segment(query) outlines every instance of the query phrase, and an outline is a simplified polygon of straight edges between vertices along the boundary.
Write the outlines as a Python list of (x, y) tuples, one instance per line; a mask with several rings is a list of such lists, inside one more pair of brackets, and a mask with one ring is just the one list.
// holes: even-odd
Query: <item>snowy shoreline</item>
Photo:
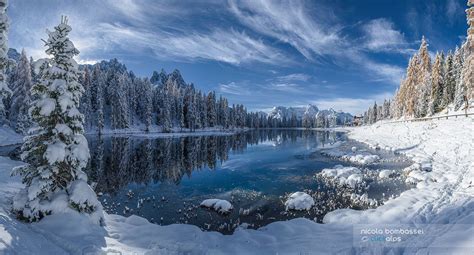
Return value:
[[(9, 212), (12, 196), (22, 185), (17, 177), (9, 178), (9, 168), (22, 163), (4, 158), (0, 159), (0, 251), (34, 253), (40, 250), (45, 253), (54, 254), (109, 251), (117, 251), (125, 254), (133, 252), (140, 254), (144, 253), (177, 254), (183, 253), (200, 254), (280, 254), (311, 253), (317, 251), (321, 253), (333, 253), (388, 252), (388, 248), (381, 246), (370, 248), (355, 247), (353, 227), (359, 224), (407, 224), (417, 226), (426, 226), (427, 230), (436, 231), (436, 236), (412, 238), (412, 248), (393, 248), (395, 253), (401, 252), (410, 253), (445, 252), (463, 254), (472, 249), (474, 213), (474, 165), (472, 158), (474, 151), (474, 124), (471, 118), (411, 123), (401, 123), (385, 125), (375, 124), (371, 126), (349, 128), (348, 137), (373, 146), (392, 149), (409, 157), (416, 163), (431, 162), (432, 171), (421, 173), (423, 178), (419, 180), (417, 187), (404, 192), (399, 196), (374, 209), (359, 211), (348, 209), (341, 209), (328, 213), (323, 220), (326, 224), (319, 224), (308, 219), (300, 218), (282, 222), (275, 222), (257, 230), (247, 229), (237, 229), (233, 235), (223, 235), (217, 232), (204, 232), (194, 225), (176, 224), (161, 226), (149, 223), (146, 219), (136, 216), (125, 217), (117, 215), (107, 214), (105, 220), (106, 226), (102, 228), (89, 223), (84, 216), (73, 214), (49, 216), (39, 222), (30, 225), (18, 222)], [(463, 224), (464, 228), (455, 230), (452, 225)], [(430, 224), (447, 224), (445, 228), (435, 227)]]

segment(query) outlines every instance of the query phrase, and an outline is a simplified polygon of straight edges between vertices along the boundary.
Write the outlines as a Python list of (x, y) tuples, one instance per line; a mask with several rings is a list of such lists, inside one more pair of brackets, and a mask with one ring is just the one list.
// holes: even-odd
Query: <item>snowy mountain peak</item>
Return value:
[(310, 104), (307, 105), (302, 107), (292, 107), (276, 106), (272, 108), (268, 115), (270, 119), (276, 120), (281, 122), (290, 121), (295, 118), (301, 124), (302, 121), (307, 123), (307, 125), (315, 125), (317, 117), (324, 119), (333, 119), (333, 125), (341, 125), (346, 123), (352, 120), (352, 115), (341, 111), (338, 112), (331, 108), (324, 110), (319, 109), (317, 106)]

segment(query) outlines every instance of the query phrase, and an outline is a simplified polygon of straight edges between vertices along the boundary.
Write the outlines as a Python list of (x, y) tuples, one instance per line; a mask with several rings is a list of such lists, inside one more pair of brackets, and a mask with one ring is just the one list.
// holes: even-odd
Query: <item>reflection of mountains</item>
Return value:
[(194, 136), (174, 138), (143, 139), (137, 138), (115, 137), (100, 138), (96, 137), (90, 139), (89, 143), (92, 157), (90, 162), (88, 171), (91, 181), (97, 182), (96, 191), (112, 193), (132, 182), (142, 184), (153, 182), (171, 181), (178, 184), (184, 175), (190, 176), (193, 170), (205, 168), (215, 169), (218, 162), (222, 163), (227, 160), (230, 152), (243, 152), (248, 146), (270, 141), (278, 141), (278, 145), (288, 142), (295, 142), (299, 137), (303, 137), (308, 142), (315, 144), (326, 143), (335, 141), (336, 137), (335, 133), (300, 130), (257, 130), (253, 131), (226, 136)]

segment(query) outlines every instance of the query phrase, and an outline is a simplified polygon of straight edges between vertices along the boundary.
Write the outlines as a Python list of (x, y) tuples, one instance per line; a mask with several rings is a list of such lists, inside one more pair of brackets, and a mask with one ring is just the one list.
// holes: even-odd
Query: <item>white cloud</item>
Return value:
[(454, 23), (455, 20), (462, 14), (463, 14), (463, 8), (460, 6), (459, 1), (455, 0), (447, 0), (446, 7), (446, 16), (447, 16), (450, 23)]
[(366, 36), (366, 40), (365, 47), (370, 50), (375, 51), (398, 51), (402, 48), (405, 48), (407, 43), (402, 33), (394, 28), (393, 22), (383, 18), (372, 20), (363, 26), (363, 30)]
[(311, 15), (307, 13), (308, 6), (304, 6), (303, 2), (295, 1), (279, 1), (254, 0), (240, 2), (230, 1), (230, 10), (243, 24), (257, 32), (272, 37), (289, 44), (299, 51), (306, 59), (314, 61), (314, 55), (321, 57), (330, 56), (336, 61), (343, 63), (351, 60), (351, 65), (364, 68), (369, 72), (368, 76), (388, 81), (393, 84), (398, 84), (405, 70), (396, 66), (385, 63), (378, 63), (364, 54), (364, 50), (369, 49), (373, 51), (385, 51), (389, 50), (405, 54), (412, 53), (412, 50), (408, 49), (403, 34), (395, 29), (393, 23), (385, 19), (377, 19), (370, 22), (363, 27), (367, 41), (363, 48), (354, 44), (353, 39), (349, 40), (344, 36), (340, 34), (341, 27), (330, 14), (320, 4), (318, 10), (313, 10), (317, 15)]
[(127, 50), (144, 50), (149, 49), (153, 51), (158, 58), (179, 61), (188, 61), (211, 60), (237, 65), (244, 63), (260, 62), (263, 63), (288, 63), (289, 59), (285, 57), (280, 51), (267, 45), (260, 40), (252, 38), (245, 33), (236, 31), (232, 29), (226, 31), (218, 29), (210, 32), (190, 33), (181, 35), (169, 33), (161, 30), (150, 31), (148, 30), (140, 30), (120, 24), (114, 24), (104, 23), (99, 26), (100, 37), (104, 41), (101, 45), (115, 45)]
[(306, 5), (305, 7), (301, 1), (282, 1), (250, 0), (236, 2), (230, 0), (230, 10), (242, 23), (257, 32), (274, 38), (291, 45), (299, 51), (302, 55), (308, 59), (314, 59), (314, 55), (321, 56), (329, 53), (328, 51), (334, 52), (340, 44), (340, 39), (338, 33), (338, 28), (335, 24), (330, 25), (322, 23), (330, 14), (322, 12), (322, 6), (316, 11), (319, 16), (317, 20), (307, 13)]
[(401, 80), (405, 73), (405, 69), (398, 66), (389, 64), (376, 62), (372, 60), (365, 55), (358, 51), (353, 51), (347, 55), (350, 60), (354, 63), (358, 63), (359, 66), (369, 71), (370, 77), (373, 81), (373, 77), (375, 77), (379, 80), (389, 81), (388, 82), (394, 85), (399, 85)]
[(290, 74), (282, 76), (277, 77), (276, 79), (280, 81), (308, 81), (311, 77), (311, 76), (306, 74), (300, 73), (293, 73), (295, 74)]
[(236, 84), (235, 82), (231, 82), (227, 84), (219, 84), (219, 92), (226, 94), (237, 95), (241, 96), (242, 95), (249, 95), (249, 90), (244, 87), (243, 84)]

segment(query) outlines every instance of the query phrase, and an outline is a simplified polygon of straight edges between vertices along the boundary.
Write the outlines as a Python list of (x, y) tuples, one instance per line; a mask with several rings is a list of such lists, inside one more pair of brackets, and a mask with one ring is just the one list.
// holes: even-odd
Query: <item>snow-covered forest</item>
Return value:
[[(317, 127), (323, 128), (350, 124), (352, 119), (350, 114), (328, 110), (319, 110), (314, 106), (294, 110), (284, 115), (275, 112), (283, 107), (277, 107), (269, 114), (262, 112), (248, 112), (245, 106), (241, 104), (231, 104), (225, 97), (219, 96), (213, 91), (207, 93), (200, 90), (191, 83), (186, 83), (179, 70), (175, 70), (168, 74), (163, 69), (159, 72), (155, 71), (150, 78), (144, 78), (138, 77), (123, 64), (116, 59), (108, 61), (102, 61), (93, 65), (81, 65), (79, 79), (85, 90), (81, 98), (80, 109), (85, 118), (84, 129), (89, 132), (103, 133), (104, 131), (133, 129), (145, 131), (154, 131), (171, 132), (205, 130), (224, 130), (240, 128), (304, 127), (308, 128)], [(3, 99), (5, 107), (2, 122), (9, 125), (18, 132), (25, 134), (33, 123), (28, 114), (28, 106), (32, 98), (30, 90), (33, 84), (38, 82), (44, 67), (44, 59), (34, 60), (28, 57), (24, 50), (19, 54), (15, 49), (9, 49), (10, 65), (7, 84), (10, 94), (6, 94)]]
[[(248, 113), (244, 106), (239, 104), (229, 106), (228, 99), (221, 97), (217, 98), (215, 92), (204, 93), (196, 89), (193, 84), (187, 84), (177, 69), (168, 75), (164, 71), (156, 72), (149, 78), (143, 78), (137, 77), (115, 58), (109, 61), (103, 61), (94, 65), (86, 65), (80, 66), (79, 82), (83, 85), (84, 90), (79, 109), (85, 117), (84, 128), (92, 132), (101, 132), (105, 129), (115, 130), (120, 129), (137, 128), (143, 131), (157, 130), (158, 125), (163, 132), (170, 132), (174, 130), (186, 130), (193, 131), (198, 129), (215, 128), (223, 129), (251, 127), (257, 127), (259, 122), (256, 114)], [(25, 133), (31, 125), (31, 121), (28, 115), (28, 105), (32, 98), (30, 90), (33, 84), (38, 82), (44, 69), (45, 59), (40, 59), (35, 61), (27, 57), (26, 52), (22, 51), (15, 65), (11, 69), (8, 81), (8, 89), (14, 92), (4, 98), (5, 111), (2, 122), (10, 125), (18, 132)], [(10, 56), (18, 55), (15, 50), (10, 50)]]
[(378, 104), (376, 102), (364, 113), (363, 118), (364, 123), (368, 124), (372, 124), (380, 120), (388, 119), (409, 118), (419, 118), (434, 115), (440, 113), (448, 114), (453, 111), (466, 110), (474, 104), (474, 17), (473, 8), (467, 10), (469, 28), (467, 39), (460, 47), (446, 53), (442, 52), (436, 52), (433, 62), (431, 59), (427, 40), (423, 36), (419, 50), (410, 58), (405, 77), (401, 82), (400, 86), (393, 98)]

